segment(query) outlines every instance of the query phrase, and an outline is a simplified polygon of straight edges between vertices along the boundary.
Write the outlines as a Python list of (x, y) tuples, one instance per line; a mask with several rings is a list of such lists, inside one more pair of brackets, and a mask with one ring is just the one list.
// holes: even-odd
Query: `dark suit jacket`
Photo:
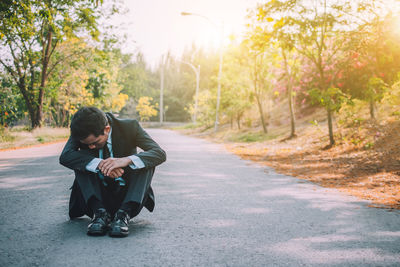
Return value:
[[(166, 152), (147, 134), (136, 120), (128, 119), (118, 119), (110, 113), (106, 113), (107, 117), (112, 129), (112, 148), (114, 157), (118, 158), (133, 155), (138, 156), (143, 162), (146, 168), (152, 168), (162, 163), (166, 160)], [(95, 158), (98, 157), (98, 149), (89, 149), (87, 145), (81, 143), (81, 142), (70, 137), (63, 150), (59, 159), (61, 164), (66, 167), (76, 171), (87, 172), (86, 165)], [(145, 203), (146, 208), (152, 210), (154, 206), (154, 197), (151, 187), (148, 193), (148, 199), (153, 203)], [(137, 154), (137, 147), (141, 148), (143, 151)]]

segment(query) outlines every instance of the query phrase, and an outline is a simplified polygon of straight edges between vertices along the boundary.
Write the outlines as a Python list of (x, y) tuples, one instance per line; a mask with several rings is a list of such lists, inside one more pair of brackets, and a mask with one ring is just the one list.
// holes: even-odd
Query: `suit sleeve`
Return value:
[(136, 155), (142, 160), (146, 167), (154, 167), (166, 161), (166, 153), (144, 130), (137, 121), (134, 121), (135, 127), (137, 129), (136, 138), (136, 142), (137, 146), (144, 150)]
[(60, 164), (64, 166), (73, 170), (84, 171), (86, 171), (86, 167), (88, 163), (92, 161), (95, 157), (91, 154), (89, 150), (83, 150), (79, 149), (79, 141), (75, 140), (71, 137), (70, 137), (67, 142), (60, 156), (59, 160)]

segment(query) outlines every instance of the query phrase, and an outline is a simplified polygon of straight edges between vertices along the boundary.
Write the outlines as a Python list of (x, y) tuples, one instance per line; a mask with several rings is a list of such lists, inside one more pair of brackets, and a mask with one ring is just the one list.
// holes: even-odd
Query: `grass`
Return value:
[(69, 128), (59, 128), (45, 127), (39, 128), (32, 130), (24, 126), (17, 126), (12, 128), (0, 128), (0, 149), (11, 149), (20, 147), (24, 147), (46, 143), (54, 142), (64, 140), (68, 138), (69, 134)]
[(13, 142), (15, 140), (15, 136), (11, 135), (8, 129), (3, 127), (0, 127), (0, 143), (11, 142)]
[(262, 132), (246, 132), (244, 133), (238, 133), (231, 135), (228, 139), (229, 141), (234, 142), (244, 142), (248, 143), (253, 142), (260, 142), (269, 140), (274, 139), (278, 137), (278, 135), (274, 134), (269, 134), (271, 133), (266, 134)]
[(176, 130), (182, 130), (191, 129), (195, 129), (199, 127), (199, 125), (193, 123), (189, 123), (184, 125), (174, 127), (171, 129)]

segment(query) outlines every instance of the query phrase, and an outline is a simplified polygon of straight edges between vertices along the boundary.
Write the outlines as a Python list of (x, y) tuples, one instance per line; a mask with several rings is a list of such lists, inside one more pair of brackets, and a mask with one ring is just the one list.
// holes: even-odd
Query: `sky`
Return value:
[[(186, 47), (190, 47), (193, 42), (205, 48), (214, 49), (218, 48), (220, 43), (221, 29), (221, 21), (223, 21), (224, 44), (232, 33), (239, 37), (245, 30), (247, 10), (255, 7), (260, 0), (144, 0), (123, 0), (129, 12), (123, 15), (118, 16), (122, 31), (127, 34), (127, 38), (122, 47), (124, 52), (133, 53), (139, 49), (144, 55), (146, 61), (153, 67), (160, 62), (161, 56), (169, 51), (176, 56), (180, 56)], [(209, 18), (208, 20), (198, 16), (181, 16), (182, 11), (199, 14)]]

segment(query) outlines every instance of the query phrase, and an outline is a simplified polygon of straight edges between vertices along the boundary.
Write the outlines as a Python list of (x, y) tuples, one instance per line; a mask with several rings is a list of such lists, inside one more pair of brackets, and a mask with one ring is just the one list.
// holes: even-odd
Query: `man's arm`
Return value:
[(67, 142), (60, 156), (59, 160), (60, 164), (68, 168), (75, 170), (82, 171), (86, 171), (86, 167), (95, 157), (91, 154), (89, 150), (83, 150), (79, 149), (79, 141), (76, 140), (71, 137), (70, 137)]
[(140, 158), (146, 167), (154, 167), (166, 161), (166, 154), (164, 150), (150, 137), (136, 120), (133, 123), (135, 128), (137, 129), (137, 133), (135, 137), (137, 146), (141, 148), (143, 151), (135, 155)]
[(131, 131), (129, 132), (136, 133), (136, 135), (131, 137), (138, 147), (144, 150), (144, 151), (137, 154), (119, 158), (109, 158), (101, 162), (97, 167), (106, 175), (107, 175), (116, 168), (123, 168), (129, 166), (134, 169), (150, 167), (154, 167), (162, 163), (166, 160), (166, 154), (164, 150), (147, 134), (136, 120), (130, 122)]

